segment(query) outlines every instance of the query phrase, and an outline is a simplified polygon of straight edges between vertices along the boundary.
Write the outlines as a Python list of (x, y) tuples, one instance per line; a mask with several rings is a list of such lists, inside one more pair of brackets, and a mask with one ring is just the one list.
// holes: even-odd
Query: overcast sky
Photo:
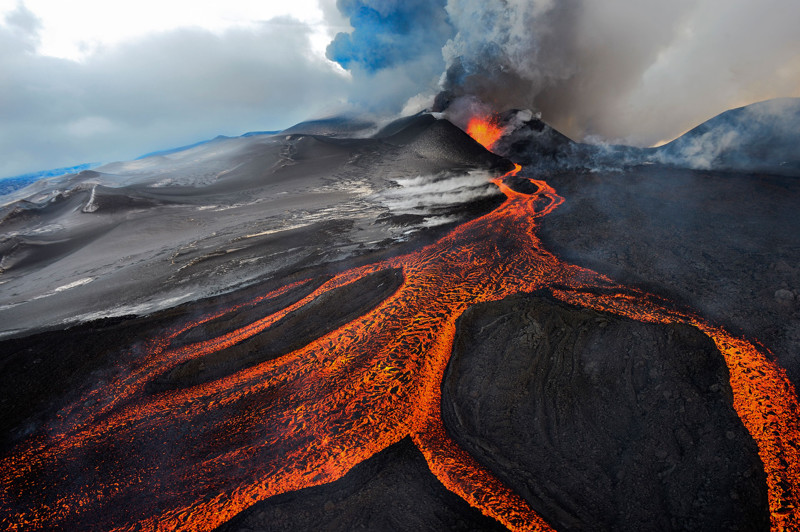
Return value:
[(82, 163), (131, 159), (144, 153), (224, 135), (284, 128), (302, 120), (349, 110), (389, 115), (429, 107), (440, 88), (489, 108), (528, 107), (542, 112), (544, 118), (577, 140), (586, 137), (646, 145), (669, 139), (725, 109), (769, 98), (800, 95), (800, 3), (796, 0), (557, 0), (229, 0), (210, 2), (175, 0), (0, 0), (0, 177)]
[(347, 99), (349, 74), (325, 57), (325, 48), (335, 32), (348, 29), (331, 2), (326, 14), (316, 0), (281, 2), (258, 0), (227, 0), (215, 3), (180, 0), (24, 0), (0, 0), (0, 176), (97, 161), (127, 160), (150, 151), (183, 145), (220, 135), (237, 135), (254, 130), (282, 129), (316, 114), (323, 114)]

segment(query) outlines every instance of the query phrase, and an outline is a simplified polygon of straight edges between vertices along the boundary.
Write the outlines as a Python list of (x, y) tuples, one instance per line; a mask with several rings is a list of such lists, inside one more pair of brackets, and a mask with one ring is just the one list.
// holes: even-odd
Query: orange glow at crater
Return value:
[(470, 119), (467, 126), (467, 133), (476, 141), (482, 145), (487, 149), (490, 150), (503, 134), (503, 129), (487, 117), (476, 117)]

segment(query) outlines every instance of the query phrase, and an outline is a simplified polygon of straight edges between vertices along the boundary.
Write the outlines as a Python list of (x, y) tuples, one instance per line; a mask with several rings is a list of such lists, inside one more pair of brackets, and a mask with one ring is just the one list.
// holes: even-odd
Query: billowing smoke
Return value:
[(439, 77), (445, 65), (441, 50), (445, 44), (455, 33), (445, 10), (446, 0), (337, 0), (337, 6), (343, 15), (348, 18), (353, 29), (351, 33), (339, 33), (329, 45), (327, 51), (327, 57), (353, 73), (352, 97), (360, 103), (379, 111), (399, 112), (409, 98), (420, 92), (435, 93)]
[[(395, 0), (340, 0), (338, 5), (354, 27), (353, 34), (340, 34), (328, 50), (329, 57), (366, 77), (401, 71), (406, 98), (428, 96), (427, 106), (448, 110), (456, 121), (465, 110), (527, 108), (540, 112), (543, 120), (577, 140), (597, 138), (642, 145), (666, 141), (726, 109), (780, 96), (800, 96), (800, 35), (795, 26), (800, 17), (800, 3), (795, 0), (769, 0), (757, 3), (746, 0), (612, 0), (601, 2), (586, 0), (441, 0), (434, 2), (402, 2)], [(436, 90), (431, 87), (431, 69), (436, 66), (435, 51), (442, 66)], [(429, 59), (417, 78), (412, 69), (421, 56)], [(395, 24), (398, 18), (420, 29)], [(418, 82), (409, 87), (409, 78)]]
[(353, 33), (339, 33), (328, 47), (328, 56), (347, 68), (358, 64), (368, 72), (374, 72), (408, 62), (410, 58), (431, 54), (437, 56), (444, 42), (452, 32), (443, 11), (445, 0), (409, 0), (404, 1), (368, 0), (340, 0), (336, 3), (343, 15), (349, 18), (354, 29)]
[(566, 0), (556, 5), (546, 0), (499, 2), (488, 3), (477, 0), (450, 0), (446, 10), (459, 32), (441, 50), (448, 66), (441, 83), (442, 92), (437, 96), (436, 108), (443, 109), (464, 98), (484, 104), (495, 110), (504, 110), (511, 107), (529, 107), (533, 102), (533, 97), (544, 89), (573, 76), (575, 72), (569, 58), (572, 54), (567, 45), (573, 40), (566, 34), (574, 25), (571, 20), (577, 15), (576, 0)]

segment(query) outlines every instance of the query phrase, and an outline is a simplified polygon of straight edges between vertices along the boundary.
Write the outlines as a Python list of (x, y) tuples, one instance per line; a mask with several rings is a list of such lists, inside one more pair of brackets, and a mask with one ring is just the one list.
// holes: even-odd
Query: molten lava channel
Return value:
[[(251, 505), (270, 496), (337, 480), (355, 465), (410, 435), (441, 482), (469, 503), (514, 530), (552, 530), (532, 508), (458, 446), (445, 432), (440, 415), (441, 383), (454, 341), (456, 320), (471, 304), (499, 300), (516, 293), (547, 289), (563, 301), (650, 322), (693, 324), (715, 341), (730, 370), (735, 408), (758, 446), (766, 472), (773, 530), (793, 529), (800, 520), (797, 496), (800, 479), (798, 404), (794, 388), (768, 352), (654, 296), (618, 285), (605, 276), (564, 262), (543, 248), (536, 234), (538, 221), (564, 201), (546, 182), (530, 179), (537, 192), (525, 195), (510, 188), (504, 178), (520, 173), (520, 167), (492, 181), (506, 196), (505, 202), (491, 213), (457, 227), (440, 240), (417, 251), (338, 274), (305, 297), (244, 327), (192, 345), (176, 346), (181, 334), (238, 308), (225, 309), (151, 340), (145, 357), (65, 410), (45, 430), (25, 441), (0, 461), (0, 505), (4, 527), (13, 530), (211, 530)], [(404, 282), (391, 296), (358, 318), (288, 354), (204, 384), (155, 394), (147, 392), (148, 383), (188, 360), (225, 350), (255, 335), (327, 292), (389, 267), (402, 270)], [(271, 301), (302, 282), (263, 295), (259, 300)]]

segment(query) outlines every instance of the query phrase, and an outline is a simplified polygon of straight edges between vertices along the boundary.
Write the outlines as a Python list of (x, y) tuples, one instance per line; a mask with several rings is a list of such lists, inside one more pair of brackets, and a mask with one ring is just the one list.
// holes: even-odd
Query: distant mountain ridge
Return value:
[[(781, 98), (756, 103), (724, 112), (697, 126), (671, 142), (657, 148), (641, 148), (619, 145), (603, 145), (580, 143), (572, 140), (536, 117), (525, 121), (503, 137), (494, 148), (497, 153), (520, 163), (544, 172), (590, 171), (650, 164), (660, 164), (691, 169), (773, 174), (800, 177), (800, 98)], [(500, 123), (512, 123), (522, 112), (510, 111), (500, 116)]]
[(40, 179), (51, 177), (56, 177), (69, 174), (73, 174), (99, 166), (102, 163), (86, 163), (74, 166), (59, 168), (23, 174), (6, 178), (0, 179), (0, 196), (6, 195), (23, 188)]
[(651, 151), (654, 161), (672, 165), (697, 169), (707, 169), (770, 173), (782, 175), (800, 175), (800, 98), (781, 98), (756, 103), (724, 112), (701, 124), (669, 143)]
[[(601, 145), (576, 142), (535, 116), (530, 115), (502, 138), (494, 147), (495, 153), (543, 172), (589, 171), (649, 164), (659, 164), (692, 169), (743, 172), (757, 172), (780, 175), (800, 176), (800, 98), (780, 98), (765, 101), (726, 111), (697, 126), (669, 143), (656, 148), (639, 148), (621, 145)], [(401, 144), (435, 121), (428, 112), (396, 119), (375, 133), (376, 123), (354, 118), (336, 117), (302, 122), (281, 131), (260, 131), (246, 133), (238, 137), (221, 136), (180, 147), (147, 153), (134, 160), (138, 161), (182, 153), (216, 142), (278, 134), (315, 135), (330, 137), (370, 137)], [(97, 167), (101, 163), (90, 163), (0, 179), (0, 196), (8, 195), (41, 179), (66, 175)], [(510, 110), (500, 115), (499, 122), (507, 124), (519, 119), (522, 111)]]

